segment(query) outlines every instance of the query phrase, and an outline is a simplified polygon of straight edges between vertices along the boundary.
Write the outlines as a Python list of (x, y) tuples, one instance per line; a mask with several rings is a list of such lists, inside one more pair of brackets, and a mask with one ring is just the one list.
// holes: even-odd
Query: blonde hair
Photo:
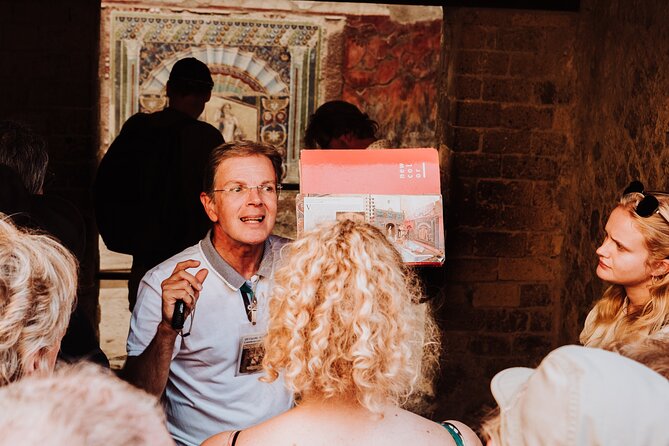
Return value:
[(669, 379), (669, 332), (663, 331), (652, 334), (646, 338), (634, 343), (616, 345), (613, 350), (648, 367), (668, 379)]
[(90, 363), (81, 363), (77, 365), (62, 367), (49, 377), (29, 377), (0, 389), (0, 445), (8, 445), (102, 446), (116, 445), (133, 446), (148, 445), (165, 446), (174, 444), (166, 430), (163, 412), (156, 398), (116, 378), (111, 372)]
[[(628, 311), (628, 304), (624, 287), (616, 284), (610, 285), (588, 315), (584, 328), (580, 335), (580, 341), (584, 346), (612, 349), (613, 345), (620, 342), (627, 343), (634, 342), (656, 332), (669, 323), (669, 274), (655, 277), (649, 288), (650, 300), (638, 311)], [(631, 193), (623, 196), (617, 207), (628, 212), (637, 228), (644, 237), (645, 245), (649, 252), (648, 264), (651, 265), (669, 257), (669, 223), (660, 213), (655, 213), (648, 217), (641, 217), (636, 214), (635, 208), (644, 195), (640, 193)], [(656, 198), (664, 215), (669, 216), (669, 196), (657, 194)]]
[(484, 418), (480, 430), (481, 435), (485, 442), (490, 442), (496, 446), (500, 446), (504, 445), (501, 432), (501, 411), (499, 407), (494, 408)]
[(425, 305), (418, 305), (421, 299), (421, 286), (413, 271), (403, 264), (400, 255), (380, 231), (369, 224), (343, 220), (309, 232), (289, 246), (288, 261), (275, 274), (275, 286), (270, 305), (270, 320), (265, 345), (266, 354), (263, 363), (267, 376), (264, 381), (274, 381), (282, 371), (288, 387), (299, 397), (308, 392), (326, 399), (341, 396), (354, 397), (364, 408), (379, 414), (386, 403), (400, 404), (408, 398), (420, 380), (422, 371), (435, 371), (438, 347), (436, 327)]
[(21, 378), (25, 373), (27, 362), (38, 357), (36, 372), (41, 373), (50, 372), (51, 366), (44, 352), (59, 345), (65, 332), (74, 303), (77, 284), (77, 266), (75, 258), (68, 250), (51, 237), (18, 229), (4, 215), (0, 213), (0, 387)]

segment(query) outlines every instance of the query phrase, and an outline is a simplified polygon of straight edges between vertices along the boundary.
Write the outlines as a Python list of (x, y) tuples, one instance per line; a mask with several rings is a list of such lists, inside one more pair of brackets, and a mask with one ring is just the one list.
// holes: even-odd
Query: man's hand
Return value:
[(157, 328), (156, 334), (145, 350), (138, 356), (129, 356), (119, 376), (138, 387), (154, 395), (159, 396), (164, 392), (168, 378), (175, 340), (178, 334), (171, 326), (172, 318), (176, 300), (183, 300), (186, 306), (186, 316), (192, 311), (202, 289), (202, 284), (208, 274), (208, 269), (200, 269), (194, 276), (186, 271), (186, 269), (199, 267), (200, 262), (195, 260), (187, 260), (177, 264), (171, 276), (166, 279), (161, 283), (162, 293), (162, 319)]
[(163, 320), (167, 325), (171, 326), (176, 300), (182, 300), (186, 307), (185, 318), (191, 313), (196, 303), (204, 281), (208, 274), (208, 270), (203, 268), (198, 271), (195, 275), (188, 273), (186, 269), (199, 267), (201, 261), (193, 260), (187, 260), (182, 262), (177, 263), (171, 276), (166, 279), (161, 283), (162, 293), (162, 316)]

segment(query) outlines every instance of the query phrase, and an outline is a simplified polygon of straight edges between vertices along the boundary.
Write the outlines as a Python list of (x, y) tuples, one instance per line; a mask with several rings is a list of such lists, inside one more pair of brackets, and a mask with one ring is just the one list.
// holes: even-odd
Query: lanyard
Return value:
[(242, 297), (249, 322), (253, 325), (256, 325), (257, 305), (257, 299), (251, 287), (245, 282), (240, 288), (240, 292)]

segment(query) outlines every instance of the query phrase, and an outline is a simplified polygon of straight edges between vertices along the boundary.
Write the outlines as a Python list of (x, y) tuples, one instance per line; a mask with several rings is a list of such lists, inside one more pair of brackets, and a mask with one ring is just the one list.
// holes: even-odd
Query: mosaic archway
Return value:
[(151, 112), (166, 106), (165, 87), (172, 65), (182, 57), (195, 57), (208, 65), (215, 83), (211, 100), (201, 118), (220, 129), (228, 140), (238, 138), (261, 140), (283, 147), (286, 153), (286, 183), (297, 183), (300, 139), (308, 115), (313, 111), (316, 99), (317, 81), (316, 71), (322, 31), (319, 24), (284, 20), (234, 19), (226, 16), (210, 15), (186, 16), (182, 14), (127, 11), (112, 11), (109, 68), (111, 91), (107, 128), (108, 134), (104, 141), (109, 144), (120, 130), (123, 123), (133, 114), (140, 111)]

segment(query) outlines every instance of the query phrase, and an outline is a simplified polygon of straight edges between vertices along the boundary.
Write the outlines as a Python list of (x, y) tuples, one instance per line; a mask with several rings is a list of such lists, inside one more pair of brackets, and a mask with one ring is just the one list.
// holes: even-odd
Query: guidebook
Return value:
[(445, 245), (442, 198), (440, 192), (438, 154), (435, 149), (386, 149), (382, 150), (306, 150), (302, 152), (300, 162), (301, 178), (300, 193), (297, 198), (297, 234), (313, 229), (321, 222), (348, 219), (368, 222), (382, 230), (398, 250), (406, 263), (416, 265), (443, 265), (445, 253)]

